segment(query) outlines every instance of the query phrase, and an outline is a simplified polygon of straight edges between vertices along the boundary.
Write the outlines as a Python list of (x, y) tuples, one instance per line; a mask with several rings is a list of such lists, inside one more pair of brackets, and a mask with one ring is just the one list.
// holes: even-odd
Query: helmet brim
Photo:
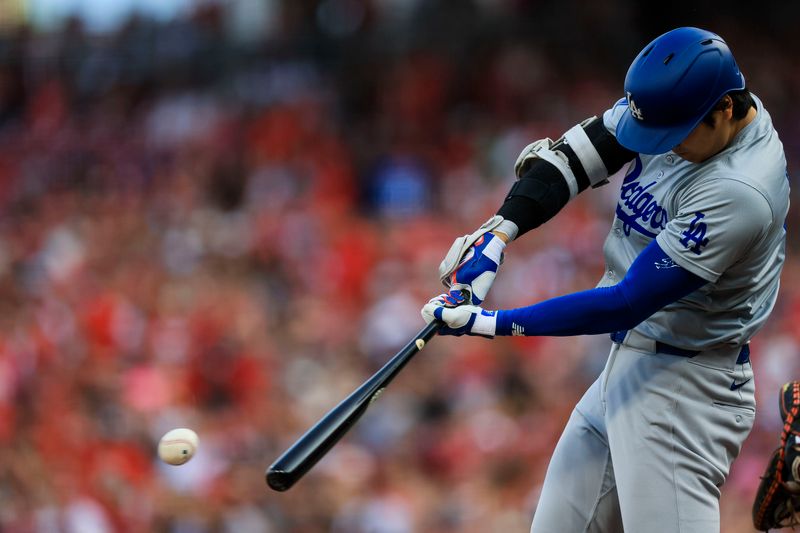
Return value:
[(699, 123), (701, 119), (693, 119), (685, 123), (666, 126), (649, 124), (633, 117), (630, 112), (626, 111), (618, 123), (616, 131), (616, 138), (621, 145), (630, 150), (641, 154), (654, 155), (668, 152), (683, 141)]

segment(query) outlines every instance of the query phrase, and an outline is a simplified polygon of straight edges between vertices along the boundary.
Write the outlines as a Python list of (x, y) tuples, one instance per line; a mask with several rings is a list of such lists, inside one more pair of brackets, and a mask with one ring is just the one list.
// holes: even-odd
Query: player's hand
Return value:
[[(464, 303), (478, 305), (482, 303), (492, 285), (499, 267), (502, 261), (502, 253), (506, 244), (500, 237), (491, 233), (483, 233), (474, 244), (467, 249), (456, 268), (446, 277), (441, 280), (449, 289), (448, 293), (444, 295), (444, 304), (451, 307), (459, 306)], [(453, 254), (453, 247), (459, 246), (459, 239), (457, 239), (447, 256)]]
[(459, 336), (463, 335), (480, 336), (493, 338), (495, 333), (496, 325), (495, 311), (487, 311), (478, 306), (470, 305), (463, 305), (456, 307), (448, 307), (446, 301), (450, 294), (446, 293), (433, 298), (422, 308), (421, 313), (425, 321), (429, 323), (435, 319), (441, 320), (445, 324), (438, 332), (443, 335), (452, 335)]

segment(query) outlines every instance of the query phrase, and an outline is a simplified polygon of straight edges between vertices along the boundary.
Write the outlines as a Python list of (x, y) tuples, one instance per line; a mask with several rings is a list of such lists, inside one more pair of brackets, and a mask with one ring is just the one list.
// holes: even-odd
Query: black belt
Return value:
[[(672, 355), (691, 358), (702, 352), (702, 351), (682, 349), (659, 341), (655, 341), (656, 352)], [(736, 364), (744, 364), (749, 362), (750, 349), (748, 344), (744, 344), (741, 349)], [(614, 343), (621, 344), (627, 335), (629, 330), (623, 330), (610, 333), (610, 338)]]

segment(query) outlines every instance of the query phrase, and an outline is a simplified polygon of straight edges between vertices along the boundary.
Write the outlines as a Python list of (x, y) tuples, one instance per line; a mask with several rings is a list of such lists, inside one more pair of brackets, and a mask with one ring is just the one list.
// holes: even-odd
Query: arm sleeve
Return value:
[(623, 280), (615, 286), (597, 288), (551, 299), (531, 306), (510, 310), (497, 311), (496, 335), (557, 336), (566, 336), (607, 333), (632, 328), (663, 307), (680, 299), (703, 286), (706, 280), (679, 266), (661, 248), (654, 239), (634, 261)]

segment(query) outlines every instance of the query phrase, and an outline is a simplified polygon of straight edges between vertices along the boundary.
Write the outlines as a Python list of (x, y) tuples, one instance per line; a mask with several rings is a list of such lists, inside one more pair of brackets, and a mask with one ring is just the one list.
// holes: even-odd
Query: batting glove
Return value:
[(485, 311), (480, 307), (472, 305), (463, 305), (456, 307), (448, 307), (446, 301), (450, 295), (446, 293), (432, 299), (422, 308), (421, 313), (425, 321), (429, 323), (435, 319), (442, 321), (445, 325), (438, 332), (443, 335), (449, 335), (460, 336), (465, 335), (493, 338), (496, 330), (496, 311)]
[(466, 251), (458, 264), (450, 274), (441, 281), (450, 289), (445, 296), (445, 303), (449, 306), (456, 306), (466, 303), (481, 305), (492, 285), (499, 267), (502, 261), (502, 255), (506, 244), (500, 237), (488, 232), (482, 234)]

